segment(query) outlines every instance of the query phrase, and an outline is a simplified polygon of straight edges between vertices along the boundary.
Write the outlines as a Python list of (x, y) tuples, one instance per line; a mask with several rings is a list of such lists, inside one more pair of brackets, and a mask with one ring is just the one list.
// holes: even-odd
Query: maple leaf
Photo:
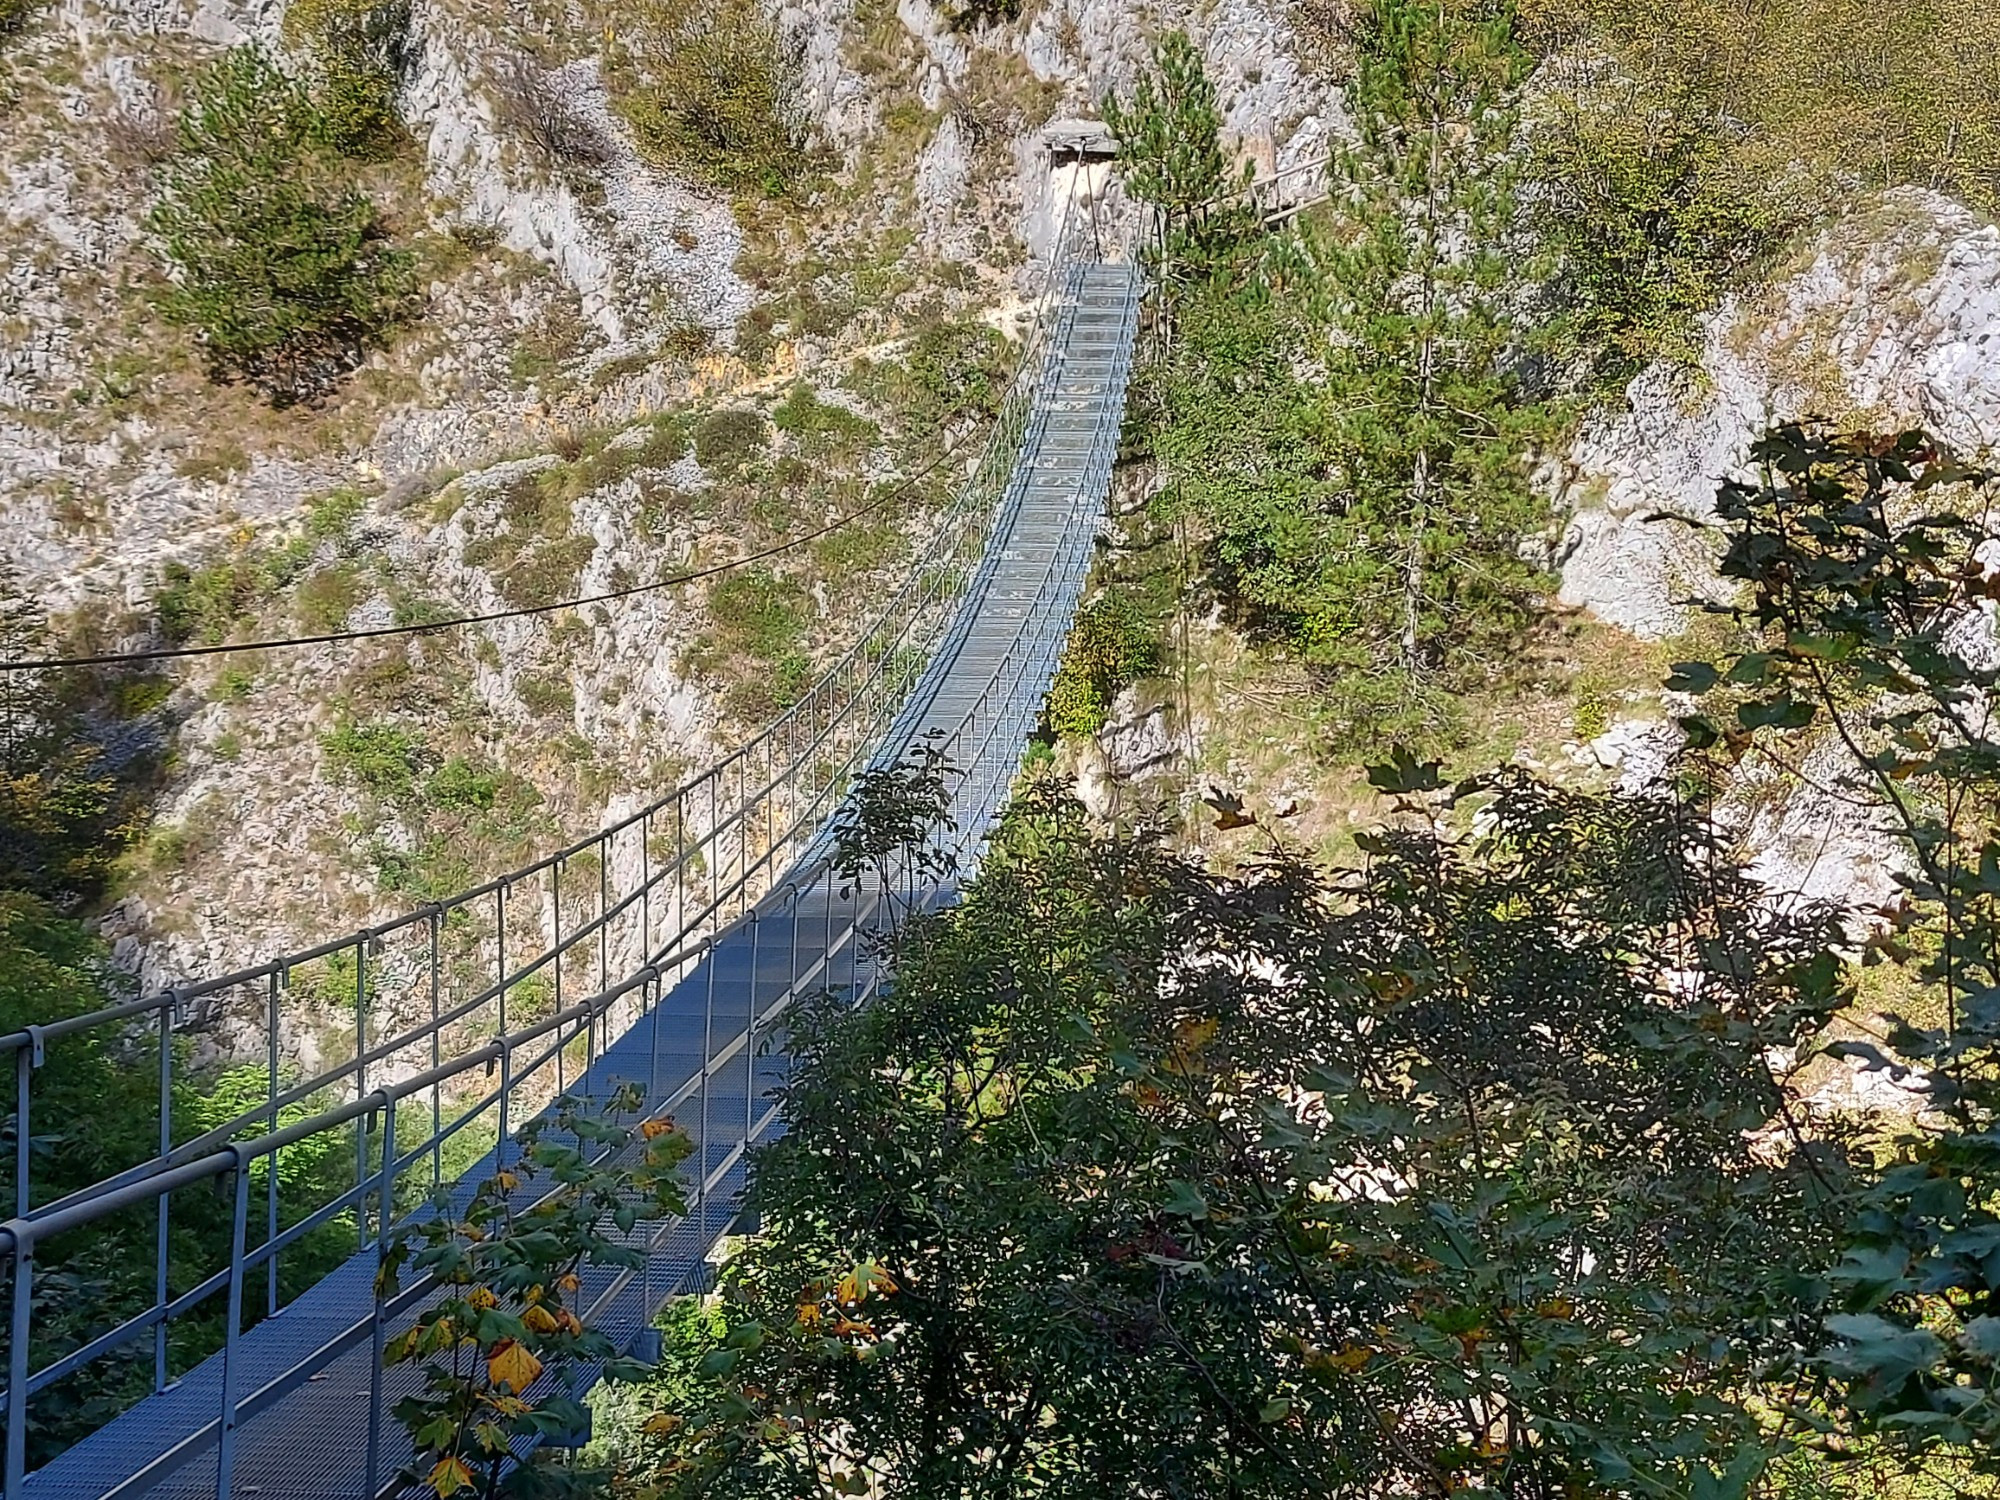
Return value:
[(499, 1299), (489, 1288), (482, 1286), (474, 1288), (465, 1299), (469, 1305), (478, 1310), (491, 1310), (498, 1307)]
[(676, 1127), (671, 1117), (661, 1119), (644, 1121), (639, 1127), (641, 1135), (646, 1142), (671, 1133)]
[(558, 1319), (540, 1304), (529, 1305), (522, 1315), (522, 1322), (530, 1330), (538, 1334), (549, 1334), (555, 1332), (559, 1326)]
[(515, 1393), (522, 1392), (540, 1374), (542, 1366), (533, 1353), (517, 1341), (506, 1338), (497, 1343), (488, 1358), (488, 1378), (493, 1385), (509, 1387)]
[(454, 1454), (440, 1461), (427, 1476), (426, 1484), (442, 1500), (472, 1486), (472, 1476), (468, 1467)]

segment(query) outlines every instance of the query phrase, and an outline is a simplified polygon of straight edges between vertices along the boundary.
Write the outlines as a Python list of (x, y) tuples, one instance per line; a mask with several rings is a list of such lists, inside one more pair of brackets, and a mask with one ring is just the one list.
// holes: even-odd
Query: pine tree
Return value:
[(1222, 116), (1214, 83), (1207, 75), (1201, 53), (1184, 31), (1168, 32), (1155, 47), (1151, 68), (1141, 73), (1129, 104), (1109, 95), (1102, 101), (1102, 114), (1119, 141), (1119, 162), (1128, 194), (1153, 208), (1158, 216), (1156, 250), (1164, 273), (1174, 279), (1193, 271), (1213, 271), (1241, 241), (1247, 226), (1242, 205), (1231, 201), (1229, 169), (1221, 141)]
[(1405, 734), (1449, 722), (1451, 698), (1526, 622), (1543, 578), (1519, 551), (1544, 514), (1528, 480), (1528, 444), (1551, 413), (1525, 394), (1516, 375), (1534, 340), (1509, 303), (1521, 280), (1511, 258), (1516, 220), (1515, 97), (1529, 60), (1514, 38), (1508, 0), (1365, 0), (1356, 21), (1357, 67), (1349, 97), (1356, 133), (1333, 159), (1333, 222), (1303, 250), (1314, 268), (1311, 320), (1326, 332), (1322, 441), (1328, 468), (1318, 585), (1300, 624), (1307, 658), (1333, 671), (1357, 718), (1392, 718)]

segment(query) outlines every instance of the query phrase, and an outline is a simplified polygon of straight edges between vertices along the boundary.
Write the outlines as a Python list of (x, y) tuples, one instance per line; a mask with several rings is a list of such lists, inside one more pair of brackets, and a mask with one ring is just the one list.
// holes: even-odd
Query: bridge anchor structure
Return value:
[[(785, 1013), (799, 997), (827, 992), (859, 1005), (883, 982), (875, 938), (891, 903), (935, 906), (953, 899), (952, 881), (917, 875), (945, 864), (969, 872), (1018, 772), (1083, 591), (1116, 455), (1140, 311), (1138, 268), (1102, 253), (1091, 225), (1066, 221), (1042, 305), (987, 450), (909, 577), (853, 651), (757, 740), (655, 804), (526, 870), (329, 944), (0, 1041), (16, 1065), (15, 1215), (0, 1227), (0, 1264), (7, 1265), (5, 1500), (375, 1500), (403, 1494), (411, 1445), (389, 1411), (423, 1379), (420, 1365), (383, 1368), (382, 1344), (445, 1294), (422, 1278), (383, 1298), (376, 1277), (387, 1245), (437, 1188), (465, 1195), (520, 1153), (513, 1131), (563, 1097), (603, 1100), (631, 1085), (645, 1100), (638, 1119), (672, 1118), (694, 1138), (686, 1217), (634, 1226), (640, 1266), (593, 1270), (578, 1297), (583, 1319), (622, 1349), (644, 1349), (651, 1320), (668, 1298), (705, 1287), (711, 1252), (735, 1220), (752, 1150), (780, 1127), (771, 1092), (784, 1076)], [(111, 1036), (156, 1035), (161, 1091), (159, 1151), (78, 1194), (36, 1202), (28, 1150), (36, 1078), (49, 1043), (100, 1026)], [(81, 1346), (54, 1353), (37, 1323), (36, 1250), (114, 1216), (155, 1226), (154, 1296)], [(923, 745), (954, 766), (944, 860), (850, 881), (834, 868), (836, 812), (861, 771), (895, 765)], [(260, 1027), (268, 1048), (266, 1099), (235, 1121), (187, 1140), (174, 1137), (175, 1028), (192, 1018)], [(151, 1394), (31, 1472), (27, 1433), (34, 1398), (111, 1362), (151, 1369)], [(354, 999), (354, 1056), (307, 1079), (286, 1076), (278, 1050), (280, 1005), (304, 983)], [(352, 1137), (352, 1180), (307, 1211), (279, 1207), (282, 1164)], [(169, 1264), (175, 1217), (197, 1193), (228, 1202), (228, 1256), (212, 1268)], [(286, 1257), (331, 1230), (354, 1234), (354, 1253), (296, 1295), (284, 1296)], [(168, 1330), (221, 1314), (220, 1348), (188, 1369), (176, 1368)], [(462, 1174), (451, 1170), (484, 1140), (491, 1148)], [(549, 1189), (527, 1180), (519, 1208)]]

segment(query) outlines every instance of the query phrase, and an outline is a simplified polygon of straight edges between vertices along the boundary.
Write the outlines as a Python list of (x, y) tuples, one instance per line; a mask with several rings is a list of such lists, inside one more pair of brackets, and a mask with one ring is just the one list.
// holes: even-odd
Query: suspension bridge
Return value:
[[(930, 851), (969, 871), (1019, 769), (1079, 600), (1111, 480), (1138, 323), (1141, 284), (1135, 266), (1100, 241), (1094, 216), (1066, 215), (1020, 364), (981, 458), (912, 567), (848, 655), (752, 742), (669, 794), (537, 864), (336, 941), (0, 1040), (15, 1067), (13, 1217), (0, 1226), (0, 1260), (7, 1268), (5, 1500), (318, 1500), (401, 1496), (411, 1446), (389, 1410), (421, 1381), (421, 1366), (382, 1367), (382, 1342), (444, 1294), (423, 1279), (383, 1297), (375, 1279), (387, 1244), (436, 1191), (464, 1193), (518, 1156), (515, 1130), (565, 1096), (600, 1100), (629, 1085), (644, 1095), (639, 1120), (673, 1117), (693, 1138), (687, 1217), (634, 1227), (641, 1267), (591, 1272), (577, 1300), (582, 1319), (622, 1349), (643, 1349), (650, 1320), (668, 1297), (702, 1288), (713, 1248), (736, 1220), (750, 1150), (775, 1130), (786, 1010), (800, 996), (829, 991), (858, 1005), (882, 982), (871, 941), (888, 902), (938, 905), (954, 893), (935, 857), (853, 877), (836, 869), (838, 811), (857, 777), (927, 746), (953, 765), (950, 817)], [(38, 1202), (32, 1182), (36, 1085), (51, 1045), (88, 1031), (122, 1043), (151, 1036), (160, 1085), (158, 1149), (81, 1192)], [(57, 1340), (44, 1326), (59, 1296), (38, 1295), (36, 1259), (112, 1220), (152, 1241), (151, 1298), (106, 1313), (86, 1338)], [(188, 1030), (230, 1037), (232, 1056), (258, 1058), (264, 1098), (236, 1119), (188, 1139), (176, 1134), (173, 1104)], [(150, 1392), (80, 1441), (31, 1470), (31, 1423), (38, 1401), (91, 1379)], [(284, 1018), (305, 999), (352, 1016), (352, 1056), (303, 1078), (289, 1061)], [(228, 1247), (212, 1264), (188, 1265), (183, 1227), (198, 1196), (211, 1215), (227, 1203)], [(280, 1194), (287, 1165), (352, 1155), (339, 1183), (305, 1207)], [(352, 1254), (299, 1290), (299, 1258), (331, 1234), (351, 1235)], [(206, 1328), (215, 1352), (184, 1369), (185, 1334)], [(548, 1189), (527, 1181), (520, 1206)]]

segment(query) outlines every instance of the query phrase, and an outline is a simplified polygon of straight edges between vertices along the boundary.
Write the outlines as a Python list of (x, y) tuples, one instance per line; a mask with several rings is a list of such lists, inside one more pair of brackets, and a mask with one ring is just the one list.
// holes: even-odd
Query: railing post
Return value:
[[(441, 1063), (440, 1017), (441, 1013), (440, 980), (440, 942), (441, 908), (434, 904), (428, 915), (428, 957), (431, 1023), (430, 1034), (431, 1064), (434, 1071)], [(442, 1120), (441, 1115), (441, 1081), (434, 1078), (431, 1088), (432, 1144), (432, 1189), (436, 1189), (441, 1183)]]
[(25, 1481), (26, 1430), (28, 1422), (29, 1354), (33, 1267), (32, 1245), (16, 1237), (12, 1247), (12, 1271), (5, 1464), (5, 1500), (18, 1500)]
[[(278, 1015), (279, 1011), (280, 971), (274, 969), (270, 975), (267, 993), (267, 1081), (269, 1105), (266, 1122), (267, 1131), (274, 1133), (278, 1128), (279, 1113), (277, 1103), (279, 1075)], [(273, 1153), (267, 1172), (266, 1213), (266, 1244), (274, 1244), (279, 1231), (279, 1153)], [(273, 1317), (277, 1312), (279, 1303), (279, 1257), (275, 1248), (266, 1256), (265, 1277), (267, 1285), (266, 1312)]]
[[(377, 1190), (377, 1273), (372, 1286), (372, 1356), (370, 1374), (368, 1427), (366, 1437), (366, 1486), (359, 1500), (375, 1500), (378, 1487), (381, 1421), (386, 1336), (383, 1273), (386, 1267), (393, 1214), (396, 1152), (395, 1141), (395, 1094), (385, 1096), (381, 1137), (383, 1145)], [(357, 1203), (357, 1212), (365, 1212), (365, 1199)]]
[[(563, 1010), (562, 995), (563, 940), (561, 916), (561, 860), (548, 867), (548, 878), (554, 939), (550, 950), (555, 1012)], [(558, 1030), (556, 1034), (555, 1057), (559, 1097), (566, 1090), (566, 1043)]]
[[(154, 1392), (162, 1391), (168, 1383), (168, 1338), (164, 1313), (168, 1302), (169, 1278), (170, 1194), (163, 1193), (157, 1198), (156, 1217), (155, 1306), (162, 1316), (154, 1328)], [(172, 1060), (173, 1028), (180, 1000), (171, 989), (165, 993), (159, 1014), (158, 1047), (159, 1152), (163, 1159), (172, 1148)]]
[[(216, 1500), (232, 1500), (234, 1451), (238, 1417), (235, 1387), (238, 1371), (249, 1192), (249, 1168), (240, 1146), (227, 1147), (234, 1155), (234, 1192), (224, 1349), (222, 1353), (221, 1406), (219, 1415)], [(365, 1225), (365, 1206), (357, 1202), (357, 1219)]]
[(760, 953), (761, 925), (757, 911), (753, 909), (750, 914), (751, 955), (749, 981), (747, 985), (745, 1052), (746, 1082), (745, 1127), (742, 1139), (744, 1150), (748, 1151), (754, 1114), (756, 1029), (758, 1011), (758, 991), (760, 972)]
[[(355, 980), (355, 1021), (356, 1039), (355, 1084), (357, 1101), (367, 1094), (366, 971), (367, 954), (365, 941), (357, 941), (355, 948), (356, 975)], [(358, 1190), (365, 1182), (368, 1174), (366, 1114), (356, 1114), (355, 1125), (356, 1170), (354, 1181)], [(368, 1245), (366, 1218), (357, 1199), (357, 1252)]]

